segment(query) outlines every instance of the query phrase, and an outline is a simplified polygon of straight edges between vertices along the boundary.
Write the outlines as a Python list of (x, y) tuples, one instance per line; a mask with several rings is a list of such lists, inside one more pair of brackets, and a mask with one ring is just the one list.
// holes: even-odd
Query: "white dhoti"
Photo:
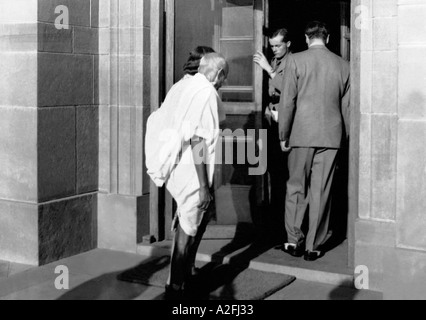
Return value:
[[(172, 93), (166, 98), (169, 102), (178, 101), (174, 108), (170, 108), (170, 116), (174, 116), (173, 127), (182, 144), (178, 158), (165, 182), (166, 187), (177, 203), (177, 212), (182, 229), (188, 236), (195, 236), (203, 218), (204, 212), (199, 209), (200, 201), (200, 185), (195, 164), (204, 163), (206, 166), (209, 185), (211, 187), (213, 183), (215, 160), (216, 155), (215, 150), (220, 135), (219, 122), (223, 120), (224, 115), (221, 109), (221, 102), (216, 90), (203, 75), (197, 74), (191, 79), (187, 79)], [(195, 152), (200, 155), (199, 159), (194, 159), (193, 151), (191, 147), (191, 140), (203, 138), (205, 144), (198, 144), (204, 148)], [(171, 95), (176, 95), (175, 99)]]

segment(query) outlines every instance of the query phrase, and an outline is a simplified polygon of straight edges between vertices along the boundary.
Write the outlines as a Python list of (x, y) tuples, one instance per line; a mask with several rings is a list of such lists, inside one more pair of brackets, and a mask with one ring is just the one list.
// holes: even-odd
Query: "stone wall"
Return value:
[[(99, 52), (98, 37), (102, 21), (99, 17), (99, 0), (2, 0), (0, 4), (0, 70), (1, 74), (0, 107), (1, 116), (0, 155), (0, 259), (31, 264), (43, 264), (92, 249), (97, 246), (97, 226), (98, 156)], [(55, 23), (62, 12), (54, 12), (59, 5), (65, 5), (69, 14), (69, 24), (64, 28), (57, 28)]]
[(355, 265), (365, 265), (369, 267), (372, 289), (384, 290), (385, 298), (424, 297), (426, 290), (420, 290), (420, 283), (425, 284), (426, 256), (426, 217), (424, 213), (426, 205), (426, 143), (426, 63), (425, 56), (426, 33), (424, 21), (426, 17), (426, 3), (422, 0), (356, 0), (353, 5), (353, 10), (362, 5), (365, 23), (361, 29), (354, 29), (360, 36), (360, 48), (354, 48), (355, 57), (359, 58), (360, 78), (360, 92), (359, 195), (359, 218), (355, 226)]

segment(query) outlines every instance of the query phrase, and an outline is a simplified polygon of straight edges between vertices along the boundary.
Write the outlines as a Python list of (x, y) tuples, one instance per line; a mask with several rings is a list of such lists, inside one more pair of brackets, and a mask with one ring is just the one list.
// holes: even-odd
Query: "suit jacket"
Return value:
[(281, 141), (289, 141), (290, 147), (311, 147), (340, 148), (342, 140), (343, 123), (349, 109), (350, 79), (350, 70), (349, 63), (328, 50), (325, 46), (311, 46), (307, 51), (291, 55), (287, 58), (279, 107), (279, 133)]
[(280, 101), (280, 96), (282, 88), (282, 84), (284, 73), (286, 62), (286, 61), (291, 54), (289, 51), (282, 59), (279, 64), (278, 59), (274, 58), (271, 62), (271, 66), (274, 71), (276, 72), (276, 76), (272, 79), (271, 77), (269, 80), (269, 95), (271, 98), (271, 102), (269, 107), (272, 109), (277, 109), (279, 101)]

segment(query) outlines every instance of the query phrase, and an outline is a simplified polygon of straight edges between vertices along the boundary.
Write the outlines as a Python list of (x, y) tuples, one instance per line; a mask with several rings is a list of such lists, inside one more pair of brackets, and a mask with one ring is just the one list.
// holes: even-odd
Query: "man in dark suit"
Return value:
[(258, 51), (254, 56), (254, 62), (258, 65), (268, 74), (269, 78), (268, 93), (269, 97), (264, 116), (265, 121), (264, 126), (267, 130), (267, 147), (268, 173), (267, 177), (268, 183), (269, 205), (269, 212), (264, 216), (266, 224), (270, 233), (272, 242), (282, 244), (285, 238), (285, 232), (281, 227), (284, 223), (284, 217), (282, 214), (284, 207), (283, 194), (285, 194), (285, 182), (288, 178), (288, 174), (286, 166), (287, 160), (287, 155), (282, 152), (279, 145), (278, 132), (278, 107), (282, 86), (284, 70), (287, 58), (291, 55), (290, 47), (291, 43), (289, 33), (287, 29), (283, 28), (277, 30), (270, 36), (269, 40), (270, 48), (274, 55), (270, 64), (262, 52)]
[[(303, 52), (292, 55), (287, 59), (279, 108), (279, 134), (282, 150), (289, 153), (288, 165), (290, 177), (287, 183), (285, 218), (285, 223), (288, 239), (283, 247), (284, 251), (294, 256), (304, 256), (305, 260), (312, 261), (318, 259), (322, 254), (319, 248), (327, 239), (330, 211), (330, 192), (336, 165), (336, 157), (341, 146), (343, 127), (349, 107), (350, 79), (350, 70), (349, 63), (328, 50), (326, 46), (329, 40), (329, 34), (325, 23), (315, 21), (308, 24), (305, 31), (306, 39), (309, 49)], [(309, 209), (309, 230), (306, 236), (301, 229), (305, 214)]]

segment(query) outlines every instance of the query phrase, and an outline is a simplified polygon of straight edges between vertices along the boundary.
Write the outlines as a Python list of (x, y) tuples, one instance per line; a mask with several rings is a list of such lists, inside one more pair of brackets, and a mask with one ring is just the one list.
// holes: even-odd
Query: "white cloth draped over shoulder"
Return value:
[(177, 212), (181, 226), (185, 233), (191, 236), (195, 236), (203, 216), (198, 207), (200, 203), (199, 191), (200, 186), (195, 166), (190, 140), (200, 136), (205, 142), (205, 150), (199, 153), (204, 157), (199, 160), (206, 164), (209, 183), (212, 187), (214, 174), (216, 147), (219, 137), (219, 124), (224, 118), (221, 101), (214, 87), (203, 74), (196, 74), (195, 76), (182, 79), (172, 87), (160, 109), (153, 113), (148, 119), (145, 143), (146, 164), (150, 177), (159, 188), (165, 183), (168, 190), (176, 201), (178, 208)]

